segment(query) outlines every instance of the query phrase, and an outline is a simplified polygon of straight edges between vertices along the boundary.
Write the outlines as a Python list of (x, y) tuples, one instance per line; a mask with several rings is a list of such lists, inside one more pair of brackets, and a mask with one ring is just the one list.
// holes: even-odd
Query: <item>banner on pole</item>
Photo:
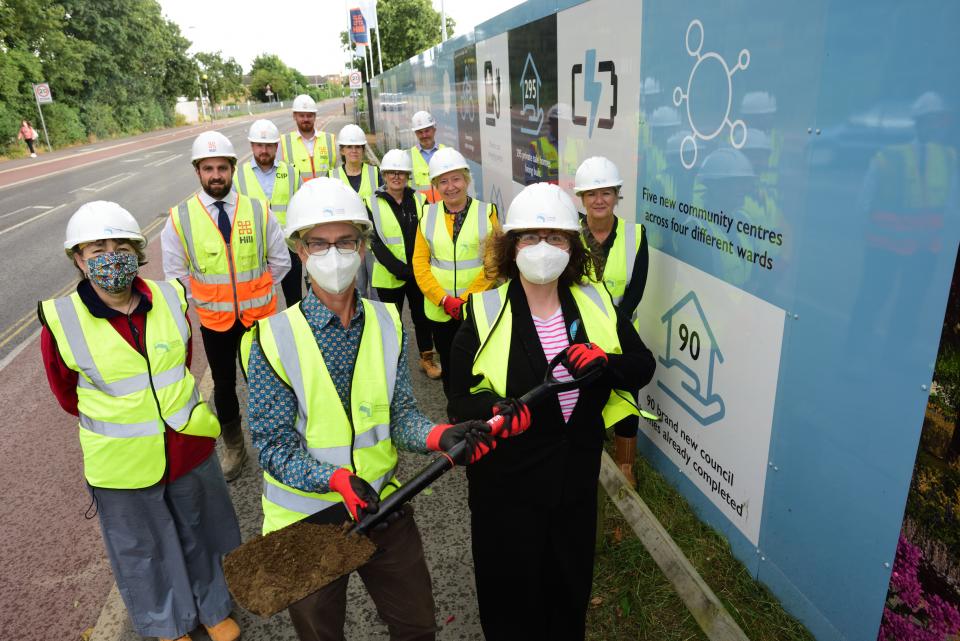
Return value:
[(377, 8), (376, 9), (377, 1), (375, 0), (359, 0), (358, 2), (359, 8), (362, 13), (368, 29), (378, 29)]
[(52, 95), (48, 83), (33, 83), (33, 89), (36, 99), (39, 104), (48, 104), (53, 103)]
[(369, 34), (364, 16), (360, 8), (354, 8), (350, 10), (350, 37), (353, 44), (360, 46), (368, 46), (369, 42)]

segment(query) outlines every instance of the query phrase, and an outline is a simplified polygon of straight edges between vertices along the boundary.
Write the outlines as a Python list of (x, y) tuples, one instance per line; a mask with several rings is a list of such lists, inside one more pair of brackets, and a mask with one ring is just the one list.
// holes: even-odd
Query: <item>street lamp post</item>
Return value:
[(211, 117), (210, 115), (211, 121), (215, 119), (215, 112), (214, 107), (210, 99), (208, 84), (207, 82), (208, 78), (207, 74), (203, 73), (202, 77), (204, 88), (206, 95), (206, 99), (210, 106)]
[(200, 74), (198, 69), (197, 71), (198, 90), (201, 109), (202, 121), (207, 119), (206, 118), (205, 100), (204, 98), (203, 87), (201, 83)]

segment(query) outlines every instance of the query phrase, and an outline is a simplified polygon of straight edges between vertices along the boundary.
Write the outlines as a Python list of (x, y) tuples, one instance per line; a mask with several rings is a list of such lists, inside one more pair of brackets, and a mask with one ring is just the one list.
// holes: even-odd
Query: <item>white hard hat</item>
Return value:
[(548, 183), (537, 183), (525, 187), (513, 200), (509, 206), (503, 228), (505, 232), (528, 229), (556, 229), (572, 231), (580, 231), (580, 224), (577, 210), (569, 195), (556, 185)]
[(942, 97), (937, 92), (931, 91), (927, 91), (919, 96), (911, 106), (910, 113), (913, 118), (929, 115), (944, 113), (947, 109)]
[(745, 151), (748, 150), (759, 150), (768, 151), (772, 150), (772, 143), (770, 138), (767, 133), (761, 130), (749, 127), (746, 131), (746, 139), (741, 149)]
[(436, 127), (436, 122), (431, 114), (426, 111), (418, 111), (412, 115), (412, 130), (416, 131), (430, 127)]
[(366, 136), (361, 128), (355, 124), (346, 124), (339, 132), (337, 136), (337, 146), (354, 145), (366, 145)]
[(606, 187), (621, 187), (623, 183), (616, 165), (606, 157), (594, 156), (583, 161), (576, 171), (574, 189), (575, 194), (579, 195), (583, 192)]
[(64, 246), (65, 251), (68, 256), (72, 255), (73, 248), (80, 244), (110, 238), (131, 240), (142, 250), (147, 243), (135, 218), (125, 209), (117, 203), (108, 201), (93, 201), (83, 205), (72, 215), (67, 224)]
[(777, 112), (777, 105), (775, 97), (765, 91), (753, 91), (745, 94), (741, 102), (741, 108), (740, 110), (742, 114), (771, 114)]
[(380, 163), (380, 167), (381, 171), (401, 171), (409, 173), (413, 172), (412, 160), (410, 155), (407, 151), (398, 149), (392, 149), (384, 155)]
[(368, 216), (367, 209), (359, 195), (351, 188), (339, 180), (327, 177), (318, 177), (304, 184), (289, 201), (286, 218), (285, 234), (288, 239), (293, 240), (299, 237), (299, 232), (321, 224), (340, 222), (350, 223), (363, 228), (370, 228), (372, 224)]
[(431, 158), (429, 162), (429, 176), (431, 181), (443, 174), (456, 170), (461, 169), (469, 171), (469, 167), (465, 158), (460, 152), (451, 147), (444, 147), (436, 151)]
[(679, 113), (675, 107), (667, 106), (660, 106), (655, 109), (648, 121), (650, 126), (656, 128), (662, 128), (675, 126), (679, 125), (681, 121)]
[(745, 154), (738, 150), (730, 147), (722, 147), (712, 152), (705, 158), (697, 175), (698, 179), (753, 178), (755, 174), (751, 163)]
[(265, 119), (261, 119), (254, 122), (251, 126), (248, 133), (248, 140), (253, 143), (280, 143), (280, 133), (278, 128), (272, 121)]
[(231, 141), (219, 131), (207, 131), (200, 134), (194, 141), (192, 147), (192, 156), (191, 160), (195, 162), (199, 160), (207, 158), (222, 157), (238, 159)]
[(317, 107), (316, 103), (312, 97), (306, 94), (300, 94), (294, 98), (292, 109), (293, 112), (302, 112), (317, 113)]

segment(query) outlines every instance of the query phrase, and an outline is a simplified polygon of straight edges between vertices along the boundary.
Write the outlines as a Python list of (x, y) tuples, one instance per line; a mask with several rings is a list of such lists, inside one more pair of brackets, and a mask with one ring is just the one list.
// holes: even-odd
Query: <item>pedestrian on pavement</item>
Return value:
[(433, 155), (437, 150), (447, 146), (436, 142), (436, 121), (428, 111), (418, 111), (412, 117), (411, 124), (418, 141), (410, 150), (413, 166), (413, 174), (414, 188), (424, 196), (429, 203), (436, 203), (440, 198), (439, 194), (433, 190), (430, 177), (429, 163)]
[(31, 159), (37, 157), (34, 145), (36, 139), (38, 138), (37, 133), (28, 120), (22, 120), (18, 133), (17, 140), (24, 140), (28, 147)]
[(440, 357), (442, 380), (445, 394), (449, 391), (450, 346), (461, 322), (461, 310), (468, 295), (486, 290), (492, 284), (483, 271), (484, 244), (488, 236), (499, 228), (496, 205), (471, 198), (467, 193), (472, 178), (465, 158), (454, 148), (445, 148), (435, 152), (430, 161), (430, 177), (433, 187), (441, 197), (441, 202), (426, 205), (422, 211), (413, 256), (413, 271), (418, 285), (423, 293), (425, 314), (430, 322), (434, 345)]
[(257, 320), (273, 314), (276, 309), (274, 286), (280, 283), (290, 268), (289, 252), (280, 227), (265, 201), (241, 196), (232, 187), (237, 158), (232, 143), (218, 131), (200, 133), (192, 145), (192, 161), (202, 189), (170, 209), (170, 217), (161, 234), (164, 273), (169, 280), (188, 276), (188, 292), (194, 300), (201, 325), (201, 336), (212, 376), (216, 409), (222, 427), (224, 446), (222, 465), (225, 478), (230, 482), (238, 477), (247, 458), (236, 389), (236, 356), (241, 335)]
[[(313, 521), (341, 524), (378, 510), (379, 501), (399, 488), (397, 448), (420, 453), (448, 449), (466, 439), (466, 459), (478, 458), (492, 446), (489, 426), (477, 420), (457, 425), (434, 425), (417, 408), (410, 384), (405, 333), (395, 306), (359, 297), (354, 280), (372, 231), (367, 209), (357, 194), (335, 179), (319, 178), (301, 188), (289, 205), (287, 232), (311, 277), (311, 287), (300, 305), (258, 322), (244, 339), (242, 351), (250, 387), (249, 408), (251, 431), (264, 473), (264, 534), (311, 516)], [(437, 631), (431, 584), (412, 507), (407, 506), (369, 533), (379, 552), (358, 571), (394, 641), (433, 640)], [(289, 613), (299, 639), (306, 641), (339, 641), (343, 638), (348, 577), (344, 577), (290, 606)]]
[[(615, 164), (607, 158), (597, 156), (586, 159), (576, 171), (574, 191), (579, 197), (586, 213), (579, 214), (583, 240), (593, 253), (602, 259), (595, 279), (605, 286), (620, 316), (640, 329), (636, 313), (644, 292), (648, 274), (649, 252), (644, 225), (620, 218), (615, 212), (623, 182)], [(631, 415), (614, 425), (615, 441), (615, 461), (632, 486), (636, 485), (633, 469), (636, 455), (639, 416)]]
[(316, 119), (317, 105), (313, 98), (305, 94), (301, 94), (294, 99), (292, 109), (294, 122), (298, 130), (285, 134), (282, 138), (282, 159), (295, 166), (300, 172), (305, 182), (319, 176), (326, 176), (330, 170), (336, 166), (336, 156), (335, 139), (332, 134), (316, 130)]
[[(501, 287), (471, 296), (467, 318), (454, 340), (448, 411), (454, 420), (489, 419), (493, 413), (507, 416), (509, 429), (495, 451), (467, 468), (472, 544), (480, 618), (486, 638), (501, 641), (537, 639), (582, 640), (592, 581), (599, 471), (605, 429), (625, 414), (638, 412), (626, 389), (634, 389), (651, 380), (656, 361), (628, 321), (618, 316), (607, 292), (591, 279), (590, 254), (580, 240), (580, 226), (574, 203), (558, 186), (542, 183), (526, 187), (510, 204), (503, 230), (491, 239), (486, 264), (490, 279), (507, 279)], [(547, 365), (558, 354), (564, 355), (554, 374), (561, 382), (601, 369), (599, 377), (577, 389), (560, 392), (529, 408), (516, 399), (543, 381)], [(504, 593), (524, 596), (505, 600)]]
[(428, 377), (435, 380), (440, 378), (440, 368), (436, 366), (431, 327), (425, 315), (422, 293), (413, 277), (412, 260), (420, 214), (424, 203), (424, 197), (409, 186), (412, 170), (411, 158), (406, 150), (395, 149), (387, 152), (382, 159), (380, 169), (385, 182), (365, 201), (371, 213), (374, 226), (371, 248), (376, 260), (372, 273), (372, 283), (380, 301), (397, 304), (398, 311), (402, 313), (405, 298), (409, 300), (420, 359), (419, 366)]
[(184, 287), (177, 281), (152, 281), (138, 277), (146, 242), (134, 217), (115, 202), (97, 201), (82, 205), (67, 223), (65, 252), (83, 276), (74, 294), (40, 303), (41, 348), (49, 385), (64, 411), (79, 417), (79, 434), (85, 476), (118, 589), (138, 635), (190, 641), (189, 632), (202, 623), (213, 641), (234, 641), (241, 632), (230, 615), (232, 606), (221, 566), (221, 557), (241, 543), (238, 523), (217, 458), (211, 455), (220, 429), (218, 421), (200, 395), (191, 372), (192, 340)]
[(378, 168), (365, 162), (366, 144), (366, 135), (360, 127), (354, 124), (347, 124), (340, 131), (337, 137), (341, 159), (341, 166), (330, 170), (329, 176), (339, 180), (348, 185), (364, 199), (369, 198), (376, 189), (382, 185), (382, 179)]
[[(240, 167), (236, 173), (236, 186), (238, 193), (251, 198), (268, 201), (272, 212), (282, 229), (286, 222), (286, 212), (290, 197), (303, 185), (299, 170), (287, 163), (276, 158), (280, 139), (279, 130), (272, 121), (264, 119), (255, 121), (248, 132), (248, 140), (251, 144), (252, 154), (251, 160)], [(303, 286), (302, 267), (297, 256), (288, 249), (291, 263), (291, 267), (280, 283), (287, 307), (293, 306), (302, 299)]]

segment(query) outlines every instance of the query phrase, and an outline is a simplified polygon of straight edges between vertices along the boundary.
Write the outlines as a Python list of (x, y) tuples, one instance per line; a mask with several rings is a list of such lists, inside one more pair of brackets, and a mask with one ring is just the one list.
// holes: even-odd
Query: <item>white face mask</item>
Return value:
[(323, 290), (333, 294), (338, 294), (344, 291), (354, 282), (361, 263), (361, 257), (359, 251), (346, 254), (341, 254), (335, 247), (331, 247), (325, 255), (310, 255), (306, 263), (306, 268), (309, 275)]
[(524, 247), (519, 250), (516, 259), (517, 266), (525, 279), (536, 284), (545, 284), (558, 279), (568, 264), (570, 257), (568, 252), (542, 240), (538, 244)]

